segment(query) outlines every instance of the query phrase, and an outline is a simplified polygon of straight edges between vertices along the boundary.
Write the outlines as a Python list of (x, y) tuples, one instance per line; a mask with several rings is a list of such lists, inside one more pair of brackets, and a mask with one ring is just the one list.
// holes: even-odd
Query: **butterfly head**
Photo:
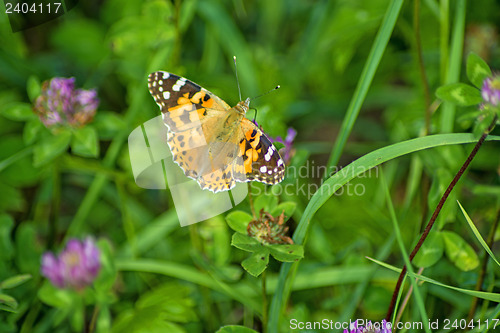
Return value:
[(241, 101), (233, 108), (237, 110), (238, 113), (245, 114), (249, 109), (250, 98), (245, 99), (247, 100)]

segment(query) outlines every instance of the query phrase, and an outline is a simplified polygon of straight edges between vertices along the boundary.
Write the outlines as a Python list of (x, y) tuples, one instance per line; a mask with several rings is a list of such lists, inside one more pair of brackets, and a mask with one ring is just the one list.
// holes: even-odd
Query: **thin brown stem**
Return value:
[[(399, 322), (406, 307), (406, 306), (408, 303), (413, 291), (413, 285), (410, 285), (409, 289), (402, 303), (395, 320), (395, 324)], [(417, 273), (419, 275), (421, 275), (424, 269), (423, 267), (419, 269)], [(415, 280), (418, 281), (418, 280), (419, 279)]]
[(97, 319), (99, 311), (99, 306), (97, 305), (95, 305), (92, 315), (91, 320), (89, 324), (88, 331), (89, 333), (93, 333), (95, 329)]
[[(476, 291), (481, 291), (484, 280), (488, 262), (489, 256), (485, 251), (483, 256), (482, 263), (477, 282), (475, 288)], [(491, 228), (486, 242), (489, 248), (491, 248), (493, 244), (494, 240), (494, 236), (500, 221), (500, 209), (499, 209), (495, 220)], [(474, 317), (476, 310), (478, 302), (478, 297), (473, 297), (472, 302), (468, 316), (467, 322), (470, 322)]]
[[(414, 3), (413, 22), (415, 37), (415, 49), (417, 64), (423, 91), (424, 93), (424, 105), (425, 121), (424, 136), (430, 134), (431, 130), (431, 113), (430, 90), (424, 64), (420, 30), (420, 0), (415, 0)], [(429, 208), (427, 199), (430, 186), (429, 185), (429, 178), (425, 172), (422, 175), (422, 219), (420, 229), (424, 224)]]
[[(411, 262), (420, 249), (432, 228), (440, 212), (449, 195), (457, 183), (468, 167), (489, 134), (494, 127), (497, 121), (496, 115), (492, 122), (486, 131), (482, 135), (476, 144), (466, 160), (445, 191), (432, 215), (424, 231), (418, 242), (409, 256), (410, 263)], [(407, 270), (406, 264), (402, 269), (397, 282), (385, 319), (390, 322), (391, 315), (392, 316), (402, 282)]]

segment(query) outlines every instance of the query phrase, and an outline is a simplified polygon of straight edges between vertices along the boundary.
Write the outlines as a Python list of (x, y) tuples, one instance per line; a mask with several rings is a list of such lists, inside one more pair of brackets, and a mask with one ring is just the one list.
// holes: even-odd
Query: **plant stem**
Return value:
[(268, 301), (267, 297), (266, 278), (266, 270), (264, 270), (261, 276), (262, 282), (262, 297), (263, 311), (262, 332), (265, 333), (267, 332), (268, 310)]
[[(420, 249), (423, 243), (427, 237), (435, 222), (441, 210), (449, 195), (475, 156), (489, 134), (494, 127), (497, 121), (497, 117), (496, 115), (492, 122), (486, 131), (482, 135), (477, 143), (460, 169), (451, 182), (440, 200), (427, 225), (422, 235), (409, 257), (410, 262), (411, 262)], [(399, 276), (385, 319), (389, 322), (392, 315), (400, 288), (404, 277), (407, 271), (406, 265), (404, 265)]]
[(91, 333), (94, 331), (97, 319), (97, 318), (99, 311), (99, 307), (97, 304), (94, 308), (94, 311), (93, 311), (90, 323), (89, 322), (88, 332)]
[[(411, 285), (408, 290), (402, 303), (401, 308), (400, 308), (396, 317), (395, 322), (396, 323), (400, 322), (400, 320), (413, 291), (413, 285)], [(417, 274), (420, 275), (421, 275), (424, 269), (422, 266), (418, 271)], [(418, 281), (418, 279), (415, 280)]]
[(53, 244), (57, 238), (58, 234), (59, 218), (61, 202), (61, 177), (60, 172), (59, 161), (56, 161), (52, 167), (52, 193), (51, 204), (52, 202), (51, 212), (49, 216), (49, 231), (48, 240), (49, 244)]
[(252, 193), (251, 188), (252, 190), (251, 185), (249, 181), (248, 186), (248, 195), (250, 208), (253, 216), (253, 219), (256, 220), (257, 218), (257, 217), (254, 206)]
[[(475, 288), (476, 291), (481, 291), (487, 267), (489, 256), (485, 250), (482, 262), (481, 270), (480, 268), (478, 279)], [(492, 226), (486, 242), (489, 248), (491, 248), (493, 244), (494, 240), (494, 236), (500, 221), (500, 209), (499, 209), (495, 220)], [(478, 302), (478, 298), (474, 296), (472, 302), (468, 316), (467, 322), (470, 322), (474, 317)]]

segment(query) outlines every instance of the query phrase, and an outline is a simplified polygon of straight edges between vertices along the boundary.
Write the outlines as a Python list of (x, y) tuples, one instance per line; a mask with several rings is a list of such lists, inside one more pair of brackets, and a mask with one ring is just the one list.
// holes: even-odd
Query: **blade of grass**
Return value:
[[(381, 182), (384, 186), (387, 204), (395, 233), (397, 242), (400, 248), (401, 253), (406, 265), (409, 274), (414, 275), (413, 268), (409, 259), (408, 254), (405, 248), (401, 233), (392, 201), (390, 194), (389, 189), (386, 182), (383, 170), (382, 169), (380, 173), (381, 177)], [(428, 318), (422, 296), (418, 285), (416, 280), (412, 278), (410, 281), (413, 288), (416, 303), (423, 323), (428, 323)], [(430, 332), (428, 325), (423, 325), (426, 332)], [(393, 321), (393, 326), (395, 324)]]
[[(407, 273), (415, 278), (443, 287), (457, 291), (464, 294), (495, 302), (500, 302), (500, 294), (480, 291), (470, 290), (447, 285), (425, 276), (412, 273)], [(384, 263), (372, 258), (367, 258), (370, 260), (378, 264), (395, 272), (400, 273), (402, 270), (391, 265)]]
[(449, 0), (440, 0), (440, 47), (440, 64), (441, 76), (440, 74), (442, 84), (446, 84), (448, 75), (448, 67), (449, 41), (449, 32), (450, 28), (449, 13)]
[(475, 226), (473, 221), (472, 221), (467, 213), (458, 200), (457, 201), (457, 202), (465, 217), (471, 229), (479, 242), (484, 249), (495, 262), (499, 267), (500, 265), (500, 264), (491, 250), (479, 232)]
[(24, 149), (17, 152), (1, 161), (0, 162), (0, 172), (7, 168), (9, 166), (21, 159), (29, 155), (33, 152), (33, 146), (29, 146)]
[[(495, 309), (490, 317), (488, 322), (493, 322), (493, 319), (495, 319), (499, 317), (500, 315), (500, 303)], [(484, 333), (489, 332), (492, 327), (489, 326), (491, 325), (483, 325), (484, 329), (482, 332)]]
[[(487, 269), (488, 263), (488, 256), (484, 255), (482, 259), (481, 266), (478, 273), (478, 277), (476, 283), (475, 290), (483, 290), (483, 285)], [(492, 225), (486, 242), (486, 247), (491, 248), (494, 241), (496, 231), (500, 222), (500, 210), (498, 210), (497, 215)], [(478, 303), (478, 299), (474, 298), (469, 308), (468, 321), (473, 320), (475, 316)], [(489, 302), (483, 302), (480, 318), (484, 318), (484, 312), (487, 307)], [(490, 291), (493, 289), (492, 286), (494, 282), (493, 278), (490, 283)]]
[(257, 313), (261, 313), (261, 306), (252, 295), (252, 289), (247, 289), (245, 293), (241, 288), (237, 290), (231, 286), (216, 279), (211, 276), (196, 269), (191, 266), (172, 262), (150, 259), (130, 259), (125, 260), (116, 260), (116, 268), (121, 271), (129, 271), (144, 272), (160, 274), (186, 281), (215, 290), (221, 292), (247, 306)]
[[(476, 143), (477, 141), (473, 134), (453, 134), (444, 134), (427, 136), (413, 139), (398, 143), (376, 150), (358, 159), (328, 179), (318, 190), (313, 196), (309, 202), (295, 231), (293, 237), (294, 242), (298, 244), (303, 244), (310, 223), (315, 213), (338, 189), (351, 180), (361, 174), (389, 160), (417, 151), (440, 146), (469, 143)], [(284, 262), (281, 266), (277, 288), (270, 306), (269, 326), (269, 330), (275, 329), (277, 332), (279, 317), (286, 303), (288, 295), (285, 291), (285, 286), (290, 278), (289, 274), (293, 264)], [(485, 141), (500, 141), (500, 136), (488, 136)]]
[[(456, 0), (456, 9), (451, 46), (451, 56), (448, 69), (446, 73), (446, 78), (445, 82), (446, 84), (458, 82), (460, 75), (460, 71), (462, 63), (463, 43), (464, 39), (466, 6), (466, 0)], [(441, 119), (440, 129), (441, 133), (448, 133), (453, 132), (453, 128), (455, 117), (456, 106), (450, 103), (443, 103), (440, 121)]]
[(362, 105), (364, 101), (374, 76), (390, 38), (404, 1), (402, 0), (392, 0), (388, 7), (387, 11), (378, 32), (371, 49), (356, 88), (348, 108), (328, 161), (324, 179), (328, 177), (330, 170), (333, 166), (337, 165), (351, 131), (358, 116)]

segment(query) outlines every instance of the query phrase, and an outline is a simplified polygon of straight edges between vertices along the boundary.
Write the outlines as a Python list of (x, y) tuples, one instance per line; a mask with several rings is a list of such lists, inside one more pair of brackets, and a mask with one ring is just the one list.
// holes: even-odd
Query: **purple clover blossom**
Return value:
[(97, 92), (94, 90), (89, 90), (77, 89), (74, 96), (75, 104), (75, 108), (74, 119), (80, 124), (85, 124), (91, 121), (94, 116), (100, 100), (97, 99)]
[(75, 78), (61, 78), (57, 77), (43, 83), (41, 94), (35, 101), (34, 110), (44, 125), (49, 128), (59, 125), (68, 125), (72, 127), (80, 127), (91, 121), (95, 114), (99, 102), (96, 90), (87, 90), (79, 89), (75, 90)]
[(282, 143), (285, 147), (281, 149), (280, 148), (280, 152), (283, 156), (285, 163), (288, 163), (293, 155), (294, 155), (295, 151), (293, 147), (293, 142), (297, 134), (296, 130), (290, 127), (291, 128), (288, 128), (286, 139), (284, 140), (279, 136), (275, 138), (272, 142), (278, 142)]
[(371, 321), (368, 321), (365, 326), (358, 326), (358, 321), (355, 322), (351, 324), (349, 330), (347, 329), (344, 330), (343, 333), (392, 333), (391, 327), (391, 323), (388, 323), (385, 319), (383, 320), (382, 320), (381, 324), (372, 324)]
[(101, 267), (100, 256), (100, 252), (93, 239), (88, 236), (85, 240), (81, 241), (74, 239), (69, 240), (64, 250), (56, 257), (53, 253), (49, 252), (45, 253), (42, 257), (41, 264), (41, 271), (42, 275), (49, 279), (57, 288), (71, 288), (80, 290), (92, 283), (98, 274)]
[(482, 97), (485, 103), (488, 103), (494, 106), (498, 106), (500, 103), (500, 78), (496, 77), (494, 78), (486, 78), (483, 83), (483, 85), (481, 91)]

